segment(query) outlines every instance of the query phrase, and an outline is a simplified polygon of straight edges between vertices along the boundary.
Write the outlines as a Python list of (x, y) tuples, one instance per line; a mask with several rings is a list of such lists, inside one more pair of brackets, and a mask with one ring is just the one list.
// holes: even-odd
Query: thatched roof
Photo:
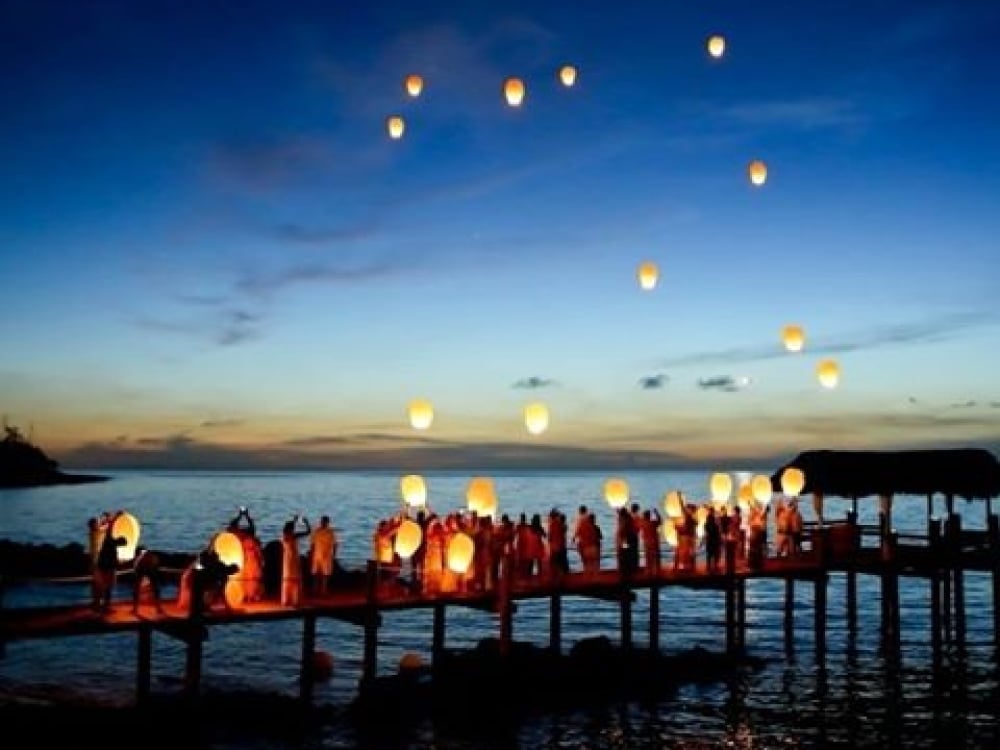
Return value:
[(865, 451), (805, 451), (776, 471), (771, 480), (775, 491), (781, 491), (780, 477), (785, 468), (792, 466), (803, 470), (806, 482), (803, 493), (809, 494), (817, 490), (829, 496), (856, 497), (884, 494), (908, 494), (912, 495), (947, 494), (969, 498), (985, 498), (1000, 495), (1000, 464), (993, 453), (979, 449), (957, 449), (953, 450), (920, 450), (887, 452)]

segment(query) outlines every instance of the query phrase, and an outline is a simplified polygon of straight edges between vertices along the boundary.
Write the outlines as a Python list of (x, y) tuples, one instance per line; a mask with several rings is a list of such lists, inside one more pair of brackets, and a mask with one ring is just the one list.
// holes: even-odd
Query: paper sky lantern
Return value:
[(532, 435), (537, 435), (541, 434), (547, 430), (549, 423), (549, 414), (548, 409), (543, 403), (533, 403), (526, 406), (524, 411), (525, 423), (528, 430)]
[(224, 591), (225, 601), (229, 607), (234, 608), (242, 605), (245, 601), (245, 590), (241, 580), (232, 577), (227, 580)]
[(710, 491), (713, 501), (720, 503), (728, 502), (732, 491), (732, 477), (727, 473), (714, 473), (710, 479)]
[(392, 139), (400, 139), (403, 135), (405, 128), (403, 117), (396, 115), (386, 118), (386, 124), (387, 132)]
[(772, 487), (770, 477), (763, 475), (758, 475), (753, 477), (751, 484), (751, 489), (754, 499), (761, 504), (766, 505), (770, 502), (772, 495)]
[(129, 513), (123, 512), (114, 521), (110, 533), (114, 539), (125, 538), (126, 544), (117, 547), (118, 562), (129, 562), (134, 558), (140, 535), (140, 525), (137, 519)]
[(663, 525), (663, 533), (665, 541), (672, 547), (675, 548), (678, 546), (678, 534), (675, 520), (668, 518)]
[(748, 173), (751, 183), (755, 186), (762, 186), (766, 182), (768, 170), (766, 164), (760, 160), (753, 160), (748, 167)]
[(449, 539), (446, 550), (446, 558), (448, 569), (460, 575), (467, 572), (473, 560), (475, 549), (472, 538), (464, 532), (458, 532)]
[(566, 87), (571, 87), (575, 84), (577, 76), (577, 69), (571, 65), (563, 65), (559, 72), (559, 77), (562, 84)]
[(698, 507), (695, 513), (696, 525), (696, 535), (698, 539), (703, 538), (705, 525), (708, 517), (709, 508), (703, 505)]
[(654, 289), (658, 282), (659, 270), (655, 263), (647, 261), (640, 264), (637, 271), (637, 275), (641, 289), (648, 291)]
[(625, 480), (618, 478), (611, 478), (606, 481), (604, 487), (605, 498), (610, 507), (617, 510), (626, 506), (629, 501), (629, 487)]
[(429, 401), (421, 399), (416, 399), (411, 401), (408, 407), (409, 417), (411, 425), (414, 429), (421, 430), (426, 430), (431, 426), (434, 416), (433, 406)]
[(406, 505), (412, 508), (422, 508), (426, 506), (427, 494), (426, 484), (422, 476), (413, 474), (415, 475), (406, 475), (401, 478), (401, 494)]
[(834, 360), (827, 359), (820, 362), (817, 368), (817, 377), (821, 385), (826, 388), (830, 389), (834, 388), (838, 385), (840, 377), (840, 368)]
[(422, 91), (424, 83), (423, 79), (420, 75), (412, 74), (405, 79), (405, 88), (407, 93), (414, 98), (418, 97)]
[(514, 107), (520, 107), (525, 96), (525, 86), (521, 78), (511, 77), (504, 82), (504, 95), (509, 106)]
[(404, 560), (408, 560), (414, 554), (421, 544), (423, 534), (420, 525), (411, 519), (404, 519), (396, 531), (394, 542), (394, 549), (397, 555)]
[(710, 56), (717, 59), (722, 57), (725, 51), (726, 44), (725, 39), (722, 35), (713, 35), (708, 38), (706, 46)]
[(212, 548), (224, 565), (236, 565), (241, 571), (244, 564), (244, 548), (241, 540), (236, 534), (226, 531), (216, 535), (213, 541)]
[(751, 486), (748, 482), (747, 484), (740, 485), (740, 487), (737, 493), (737, 503), (744, 513), (748, 512), (754, 501), (754, 497)]
[(664, 505), (665, 514), (671, 518), (679, 518), (683, 517), (683, 500), (681, 495), (677, 490), (672, 490), (666, 494)]
[(783, 494), (791, 497), (798, 496), (801, 492), (805, 485), (805, 475), (803, 471), (794, 467), (788, 467), (782, 473), (780, 480)]
[(475, 477), (470, 480), (466, 493), (467, 505), (469, 510), (475, 512), (480, 516), (495, 516), (497, 508), (497, 498), (493, 480), (488, 477)]
[(782, 330), (782, 340), (786, 350), (790, 352), (798, 352), (803, 349), (805, 337), (803, 328), (798, 325), (785, 325)]

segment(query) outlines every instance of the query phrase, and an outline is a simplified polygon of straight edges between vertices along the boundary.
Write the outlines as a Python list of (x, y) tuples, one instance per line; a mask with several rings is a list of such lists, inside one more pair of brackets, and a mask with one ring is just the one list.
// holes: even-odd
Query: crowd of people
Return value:
[[(753, 502), (746, 507), (680, 502), (679, 513), (664, 518), (656, 508), (642, 509), (637, 503), (616, 510), (613, 533), (607, 538), (592, 510), (581, 504), (572, 523), (555, 507), (547, 515), (520, 513), (516, 521), (505, 513), (498, 518), (467, 511), (439, 515), (426, 507), (379, 520), (372, 538), (372, 557), (391, 580), (404, 576), (411, 590), (426, 594), (492, 590), (505, 574), (517, 581), (558, 580), (572, 571), (570, 552), (575, 552), (579, 571), (590, 575), (602, 570), (602, 561), (609, 557), (624, 576), (655, 575), (661, 570), (663, 539), (673, 548), (672, 570), (696, 570), (699, 552), (703, 552), (706, 572), (719, 573), (724, 567), (726, 542), (732, 542), (737, 561), (759, 568), (768, 552), (767, 529), (771, 505)], [(240, 564), (221, 559), (214, 535), (180, 576), (177, 601), (178, 608), (232, 606), (260, 601), (271, 592), (283, 606), (294, 607), (301, 605), (307, 586), (310, 597), (321, 598), (332, 593), (331, 583), (337, 568), (338, 537), (328, 514), (320, 517), (315, 527), (300, 513), (284, 523), (280, 539), (263, 546), (248, 508), (242, 507), (224, 528), (240, 542)], [(109, 610), (120, 564), (118, 550), (126, 540), (111, 533), (120, 511), (88, 519), (93, 608), (101, 613)], [(138, 614), (147, 590), (157, 612), (162, 612), (160, 559), (156, 553), (140, 545), (133, 561), (133, 611)], [(794, 499), (775, 501), (775, 555), (783, 558), (802, 551), (803, 518)], [(405, 560), (400, 554), (396, 537), (405, 520), (414, 521), (420, 528), (419, 542)], [(449, 544), (459, 533), (468, 536), (472, 544), (472, 557), (463, 567), (449, 564)]]

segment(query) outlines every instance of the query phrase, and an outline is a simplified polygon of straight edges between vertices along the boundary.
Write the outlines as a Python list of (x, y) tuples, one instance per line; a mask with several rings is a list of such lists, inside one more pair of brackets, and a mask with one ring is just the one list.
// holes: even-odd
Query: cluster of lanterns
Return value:
[[(819, 382), (823, 387), (830, 389), (836, 388), (840, 379), (840, 367), (834, 359), (823, 359), (817, 364), (816, 375)], [(805, 334), (803, 328), (798, 325), (791, 324), (783, 327), (781, 334), (783, 345), (788, 352), (797, 353), (803, 350), (805, 343)]]
[[(541, 402), (528, 403), (524, 408), (524, 421), (527, 431), (533, 435), (540, 435), (548, 429), (550, 420), (550, 413), (547, 405)], [(434, 420), (434, 409), (432, 403), (424, 399), (414, 399), (408, 405), (407, 411), (410, 424), (414, 429), (423, 431), (429, 429)]]

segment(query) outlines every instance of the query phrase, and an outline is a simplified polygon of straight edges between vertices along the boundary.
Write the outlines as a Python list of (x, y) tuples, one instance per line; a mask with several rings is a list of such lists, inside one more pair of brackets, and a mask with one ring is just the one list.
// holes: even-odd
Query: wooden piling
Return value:
[(991, 514), (988, 519), (989, 543), (993, 562), (992, 577), (993, 612), (994, 645), (997, 658), (1000, 659), (1000, 517)]
[(857, 631), (857, 580), (856, 561), (860, 548), (860, 530), (857, 524), (857, 515), (855, 511), (848, 512), (847, 522), (851, 532), (851, 553), (847, 562), (845, 587), (846, 597), (846, 618), (849, 638), (855, 638)]
[(826, 649), (827, 614), (827, 583), (828, 577), (825, 572), (820, 572), (814, 580), (814, 639), (817, 663), (821, 664), (825, 661)]
[(152, 627), (148, 625), (143, 625), (138, 632), (137, 678), (136, 693), (136, 702), (141, 705), (148, 700), (151, 687)]
[(561, 635), (562, 631), (561, 604), (562, 599), (560, 594), (556, 593), (550, 597), (550, 620), (549, 647), (552, 652), (556, 654), (561, 654)]
[(952, 514), (950, 521), (950, 547), (953, 564), (953, 589), (955, 625), (955, 635), (958, 648), (964, 650), (966, 641), (966, 618), (964, 588), (964, 574), (961, 543), (962, 533), (962, 520), (960, 515)]
[(650, 589), (649, 622), (649, 649), (655, 653), (659, 653), (660, 627), (660, 586), (653, 584)]
[(314, 680), (314, 663), (316, 635), (316, 615), (307, 613), (303, 618), (303, 633), (301, 653), (299, 690), (300, 699), (305, 702), (312, 700)]
[(791, 653), (794, 651), (794, 613), (795, 591), (795, 580), (790, 577), (785, 579), (785, 589), (784, 612), (783, 624), (784, 638), (786, 652)]
[(436, 664), (444, 651), (446, 634), (446, 608), (444, 604), (440, 603), (435, 603), (433, 607), (432, 650), (432, 663)]
[(364, 684), (374, 680), (377, 675), (377, 644), (379, 617), (377, 606), (379, 578), (378, 561), (368, 560), (366, 571), (366, 608), (364, 618), (364, 637), (361, 682)]
[(931, 608), (930, 617), (932, 656), (935, 673), (940, 666), (942, 659), (942, 578), (940, 570), (935, 563), (941, 560), (944, 553), (941, 537), (941, 525), (939, 519), (930, 518), (928, 522), (928, 545), (931, 557), (935, 565), (929, 575), (930, 601)]
[(725, 606), (726, 654), (734, 654), (737, 650), (736, 619), (736, 579), (735, 574), (736, 542), (732, 540), (727, 540), (725, 546), (725, 571), (726, 571), (724, 592)]
[(498, 589), (498, 608), (500, 620), (499, 647), (500, 654), (505, 656), (510, 654), (512, 648), (513, 634), (513, 607), (512, 594), (513, 558), (510, 552), (503, 555), (501, 566), (501, 577)]
[(745, 651), (746, 629), (746, 579), (739, 579), (737, 583), (736, 594), (736, 612), (737, 620), (736, 643), (737, 649), (741, 652)]
[(632, 633), (632, 594), (630, 589), (624, 588), (621, 592), (619, 600), (620, 604), (621, 638), (621, 647), (626, 650), (631, 649), (633, 644)]
[(190, 609), (188, 619), (189, 628), (185, 637), (186, 641), (186, 652), (183, 691), (189, 697), (197, 696), (200, 690), (200, 683), (202, 667), (203, 637), (203, 614), (205, 595), (202, 571), (196, 567), (192, 579), (192, 588)]

